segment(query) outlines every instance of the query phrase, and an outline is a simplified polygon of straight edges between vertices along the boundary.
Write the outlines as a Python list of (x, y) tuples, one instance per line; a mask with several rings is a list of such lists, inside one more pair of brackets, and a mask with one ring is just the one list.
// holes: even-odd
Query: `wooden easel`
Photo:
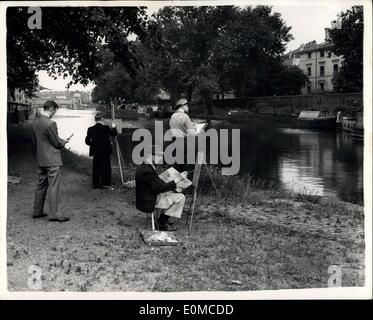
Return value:
[(197, 195), (197, 191), (201, 172), (203, 164), (205, 164), (205, 168), (213, 185), (216, 192), (219, 196), (219, 192), (209, 169), (205, 162), (205, 150), (202, 150), (198, 152), (197, 156), (197, 160), (195, 164), (194, 172), (193, 177), (193, 185), (194, 187), (192, 199), (189, 211), (190, 213), (186, 222), (188, 225), (188, 221), (189, 223), (188, 233), (192, 232), (191, 231), (193, 221), (195, 206)]
[[(114, 137), (114, 144), (115, 144), (118, 161), (119, 168), (121, 180), (122, 186), (124, 185), (123, 170), (124, 166), (124, 162), (122, 154), (118, 141), (117, 137)], [(111, 115), (113, 122), (115, 119), (115, 113), (114, 104), (111, 104)]]

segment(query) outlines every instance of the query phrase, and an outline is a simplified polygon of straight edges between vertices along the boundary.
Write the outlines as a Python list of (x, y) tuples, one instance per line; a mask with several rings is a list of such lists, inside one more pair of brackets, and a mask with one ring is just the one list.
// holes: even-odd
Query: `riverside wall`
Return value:
[(353, 102), (356, 101), (357, 106), (362, 106), (363, 102), (363, 93), (347, 93), (345, 94), (334, 94), (312, 95), (275, 96), (226, 99), (221, 99), (213, 101), (215, 107), (227, 109), (241, 109), (261, 113), (265, 113), (288, 114), (300, 112), (302, 110), (325, 110), (335, 112), (338, 110), (342, 110), (347, 112), (353, 110)]

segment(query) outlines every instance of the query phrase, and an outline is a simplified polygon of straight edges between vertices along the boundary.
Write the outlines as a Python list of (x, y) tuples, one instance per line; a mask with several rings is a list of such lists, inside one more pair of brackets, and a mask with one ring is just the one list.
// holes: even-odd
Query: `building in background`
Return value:
[(41, 108), (47, 100), (53, 100), (62, 108), (74, 109), (74, 110), (78, 109), (82, 110), (90, 107), (91, 105), (91, 92), (87, 91), (63, 91), (41, 90), (43, 91), (36, 92), (35, 96), (32, 100), (32, 108), (35, 109)]
[(12, 92), (8, 87), (7, 94), (7, 123), (20, 123), (28, 119), (31, 112), (31, 100), (25, 93), (25, 92), (17, 88)]
[(215, 92), (213, 94), (213, 98), (217, 100), (231, 99), (235, 99), (236, 97), (235, 93), (232, 91), (228, 92), (223, 92), (225, 93)]
[(342, 59), (342, 56), (337, 56), (332, 53), (332, 49), (334, 45), (329, 35), (330, 28), (325, 28), (325, 41), (319, 44), (317, 44), (315, 40), (305, 44), (303, 44), (297, 49), (288, 53), (284, 58), (283, 63), (286, 65), (292, 65), (297, 66), (308, 76), (309, 80), (306, 87), (302, 88), (302, 94), (312, 94), (316, 93), (329, 92), (333, 91), (333, 77), (340, 67)]

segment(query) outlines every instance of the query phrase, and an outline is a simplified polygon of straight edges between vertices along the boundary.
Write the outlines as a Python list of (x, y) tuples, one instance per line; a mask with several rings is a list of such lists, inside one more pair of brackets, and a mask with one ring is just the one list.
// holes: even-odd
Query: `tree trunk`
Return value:
[(189, 85), (187, 89), (187, 93), (186, 98), (189, 103), (189, 112), (191, 112), (193, 107), (191, 103), (192, 102), (193, 92), (193, 85)]
[(192, 101), (193, 87), (191, 84), (188, 88), (187, 93), (187, 99), (188, 101)]
[(209, 115), (213, 115), (213, 113), (211, 94), (209, 93), (208, 92), (205, 96), (205, 101), (207, 109), (208, 116)]

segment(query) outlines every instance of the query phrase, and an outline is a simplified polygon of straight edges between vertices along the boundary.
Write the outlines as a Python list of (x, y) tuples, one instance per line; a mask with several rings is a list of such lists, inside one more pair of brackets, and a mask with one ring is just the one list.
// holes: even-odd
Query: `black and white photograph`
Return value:
[(370, 1), (322, 0), (318, 1), (66, 1), (44, 2), (5, 1), (1, 3), (1, 141), (0, 298), (73, 296), (83, 298), (90, 293), (126, 298), (173, 293), (172, 297), (214, 297), (248, 299), (263, 297), (278, 299), (319, 298), (372, 298), (371, 250), (372, 204), (372, 5)]

